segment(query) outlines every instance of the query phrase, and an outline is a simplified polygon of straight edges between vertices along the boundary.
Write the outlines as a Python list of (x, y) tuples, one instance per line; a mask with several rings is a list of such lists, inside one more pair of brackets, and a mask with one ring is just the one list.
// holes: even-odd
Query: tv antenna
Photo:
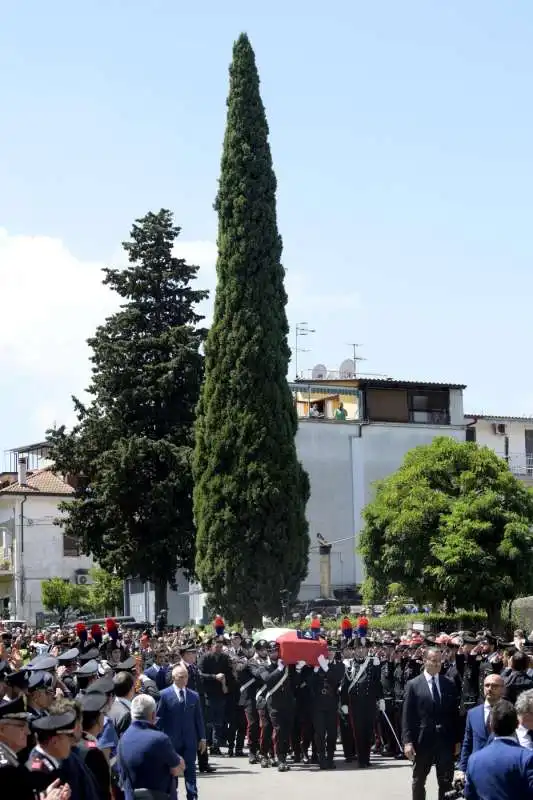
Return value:
[(357, 362), (362, 361), (367, 359), (363, 357), (357, 355), (357, 349), (363, 346), (359, 343), (348, 343), (348, 346), (352, 347), (353, 353), (353, 378), (355, 379), (357, 376)]

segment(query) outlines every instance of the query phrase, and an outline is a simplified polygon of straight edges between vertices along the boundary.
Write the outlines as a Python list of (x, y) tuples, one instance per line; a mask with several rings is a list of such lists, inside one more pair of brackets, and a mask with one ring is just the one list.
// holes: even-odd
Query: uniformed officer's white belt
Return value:
[(240, 687), (240, 693), (242, 693), (250, 686), (255, 682), (255, 678), (251, 677), (253, 678), (250, 679), (244, 684)]
[(267, 692), (265, 700), (266, 699), (267, 700), (283, 685), (286, 680), (288, 676), (288, 670), (285, 670), (282, 676), (278, 682), (274, 687)]
[(348, 690), (349, 691), (360, 681), (366, 672), (371, 660), (370, 655), (366, 660), (357, 674), (353, 679), (350, 684)]

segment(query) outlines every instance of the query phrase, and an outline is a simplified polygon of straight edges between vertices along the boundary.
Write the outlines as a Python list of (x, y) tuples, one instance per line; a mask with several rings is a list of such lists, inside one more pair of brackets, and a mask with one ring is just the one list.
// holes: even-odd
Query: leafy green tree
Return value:
[(206, 331), (198, 326), (202, 318), (194, 308), (208, 293), (191, 287), (199, 269), (172, 255), (180, 229), (174, 225), (171, 212), (163, 209), (158, 213), (149, 213), (133, 225), (130, 241), (123, 244), (130, 262), (125, 269), (105, 269), (104, 281), (123, 301), (119, 311), (106, 320), (88, 342), (92, 350), (91, 404), (85, 405), (74, 397), (78, 423), (69, 434), (63, 428), (48, 432), (57, 469), (76, 478), (76, 498), (63, 506), (66, 532), (79, 538), (85, 552), (93, 554), (102, 568), (121, 577), (136, 576), (156, 583), (156, 607), (166, 607), (166, 582), (174, 587), (177, 568), (193, 572), (195, 535), (192, 508), (192, 453), (194, 442), (194, 418), (203, 372), (203, 359), (200, 350)]
[(90, 600), (87, 587), (73, 584), (59, 577), (43, 580), (41, 586), (41, 597), (43, 605), (47, 610), (58, 615), (58, 622), (61, 626), (65, 620), (70, 616), (86, 612), (90, 607)]
[(99, 567), (96, 567), (90, 570), (90, 575), (92, 579), (92, 583), (89, 587), (89, 597), (92, 611), (111, 615), (116, 614), (123, 609), (123, 580), (118, 576)]
[(397, 582), (419, 605), (425, 602), (446, 603), (449, 611), (457, 608), (486, 610), (491, 625), (498, 626), (501, 604), (533, 589), (533, 495), (510, 471), (506, 463), (488, 448), (439, 436), (430, 445), (417, 447), (408, 453), (399, 469), (377, 485), (376, 497), (364, 510), (365, 526), (360, 539), (360, 549), (368, 575), (387, 594), (387, 585)]
[(268, 127), (261, 97), (254, 53), (247, 36), (242, 34), (234, 45), (230, 76), (227, 119), (216, 208), (218, 215), (218, 261), (214, 321), (206, 343), (206, 375), (199, 406), (196, 430), (194, 509), (197, 528), (197, 572), (214, 605), (234, 619), (244, 619), (247, 625), (260, 624), (261, 613), (280, 615), (282, 590), (293, 596), (306, 574), (309, 540), (305, 509), (309, 492), (308, 479), (297, 458), (295, 443), (297, 416), (286, 378), (290, 356), (283, 267), (280, 262), (282, 247), (276, 219), (276, 183), (268, 138)]

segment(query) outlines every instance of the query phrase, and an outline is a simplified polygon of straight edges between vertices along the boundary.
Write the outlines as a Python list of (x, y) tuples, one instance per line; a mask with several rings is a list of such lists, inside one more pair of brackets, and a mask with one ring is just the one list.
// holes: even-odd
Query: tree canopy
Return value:
[(386, 586), (395, 582), (404, 587), (406, 592), (418, 602), (446, 602), (450, 608), (482, 609), (496, 622), (501, 603), (533, 590), (533, 494), (510, 471), (505, 461), (488, 448), (439, 436), (430, 445), (417, 447), (407, 454), (401, 467), (377, 485), (375, 498), (364, 510), (365, 527), (361, 534), (359, 547), (373, 591), (386, 595)]
[(192, 287), (199, 268), (174, 255), (173, 248), (180, 233), (170, 211), (163, 209), (135, 221), (130, 240), (123, 244), (130, 263), (125, 269), (105, 269), (103, 282), (123, 300), (119, 310), (107, 319), (88, 342), (92, 350), (92, 379), (88, 390), (92, 400), (87, 406), (74, 397), (78, 423), (68, 434), (64, 427), (48, 433), (57, 469), (76, 478), (77, 489), (74, 501), (64, 504), (66, 533), (78, 537), (85, 552), (93, 554), (102, 568), (121, 577), (137, 576), (156, 583), (156, 604), (166, 605), (166, 584), (174, 585), (177, 568), (193, 572), (195, 535), (192, 508), (192, 478), (191, 461), (194, 438), (194, 418), (202, 378), (203, 362), (200, 347), (206, 335), (195, 307), (208, 293)]
[(99, 567), (95, 567), (90, 570), (92, 582), (89, 587), (89, 602), (93, 613), (101, 612), (104, 614), (114, 615), (121, 612), (123, 608), (123, 580), (118, 576)]
[(57, 614), (60, 626), (69, 617), (77, 614), (84, 613), (90, 609), (91, 605), (88, 590), (86, 586), (73, 584), (60, 577), (55, 577), (41, 582), (41, 595), (43, 606), (49, 611)]
[(198, 412), (194, 466), (195, 484), (194, 504), (197, 529), (197, 573), (214, 606), (235, 618), (259, 623), (263, 613), (279, 614), (282, 589), (294, 595), (306, 575), (309, 541), (305, 510), (309, 492), (308, 479), (298, 460), (295, 445), (297, 416), (286, 378), (290, 356), (283, 269), (281, 262), (282, 243), (277, 227), (276, 182), (268, 138), (268, 126), (261, 96), (254, 52), (245, 33), (234, 44), (218, 196), (215, 205), (218, 215), (218, 261), (214, 319), (206, 344), (206, 372)]

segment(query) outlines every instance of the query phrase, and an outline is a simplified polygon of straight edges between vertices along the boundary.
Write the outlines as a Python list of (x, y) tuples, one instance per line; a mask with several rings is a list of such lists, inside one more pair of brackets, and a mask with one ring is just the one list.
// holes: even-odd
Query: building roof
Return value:
[(392, 387), (416, 387), (434, 389), (457, 389), (464, 390), (467, 385), (442, 382), (419, 381), (392, 379), (370, 378), (360, 378), (356, 379), (360, 386), (366, 386), (370, 387), (374, 386), (383, 387), (387, 386)]
[(22, 485), (17, 481), (0, 490), (0, 495), (30, 495), (61, 496), (74, 494), (75, 490), (58, 475), (50, 469), (41, 469), (28, 474), (26, 484)]
[(32, 444), (26, 445), (8, 450), (7, 452), (12, 453), (21, 453), (19, 454), (29, 453), (46, 449), (50, 449), (51, 445), (48, 441), (45, 441)]
[(489, 415), (473, 413), (464, 413), (465, 419), (481, 419), (489, 421), (493, 421), (502, 422), (508, 421), (529, 422), (533, 423), (533, 417), (529, 416), (520, 416), (498, 415)]

